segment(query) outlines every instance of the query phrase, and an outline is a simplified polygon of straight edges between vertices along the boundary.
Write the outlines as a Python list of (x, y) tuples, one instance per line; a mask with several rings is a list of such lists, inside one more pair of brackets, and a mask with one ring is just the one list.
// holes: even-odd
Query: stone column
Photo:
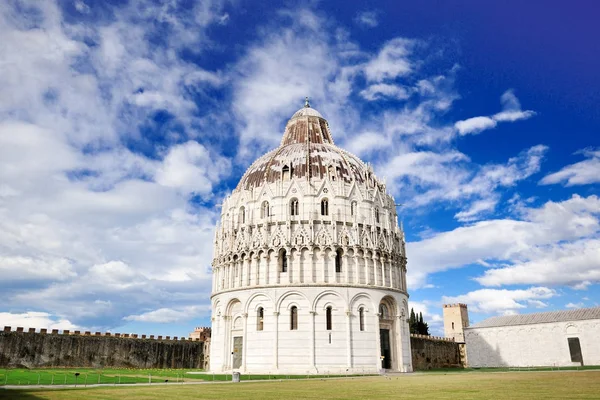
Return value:
[(275, 262), (272, 268), (275, 273), (275, 282), (276, 284), (280, 284), (281, 273), (280, 262), (279, 257), (280, 259), (280, 254), (277, 250), (277, 252), (274, 252), (274, 260)]
[(232, 289), (234, 286), (234, 277), (235, 265), (235, 261), (232, 261), (229, 266), (228, 269), (228, 278), (227, 282), (228, 286), (228, 289)]
[(272, 314), (274, 314), (274, 318), (275, 330), (274, 334), (273, 353), (273, 367), (275, 371), (273, 372), (277, 372), (278, 368), (278, 335), (279, 327), (278, 322), (280, 312), (276, 311)]
[(244, 279), (243, 281), (244, 275), (244, 270), (246, 270), (246, 267), (248, 263), (248, 255), (245, 255), (243, 259), (239, 261), (241, 262), (240, 263), (238, 267), (238, 277), (239, 287), (243, 287), (244, 285)]
[[(326, 264), (328, 264), (328, 256), (325, 249), (321, 251), (322, 255), (322, 281), (323, 283), (327, 282), (326, 275)], [(317, 262), (318, 264), (318, 259)]]
[(310, 280), (307, 280), (305, 275), (305, 282), (316, 283), (316, 275), (314, 257), (314, 252), (311, 247), (307, 254), (307, 260), (305, 260), (305, 264), (308, 260), (308, 268), (310, 272)]
[(251, 283), (251, 278), (253, 266), (254, 257), (254, 254), (251, 258), (248, 254), (246, 257), (245, 269), (246, 273), (245, 279), (246, 277), (245, 287), (249, 287)]
[(381, 346), (380, 329), (379, 320), (381, 315), (380, 313), (376, 313), (374, 314), (375, 324), (376, 346), (376, 352), (375, 350), (376, 358), (376, 371), (378, 371), (382, 368), (381, 351)]
[(352, 368), (352, 324), (351, 322), (352, 316), (351, 310), (347, 310), (346, 312), (347, 318), (347, 366), (348, 368)]
[(260, 269), (262, 264), (260, 256), (256, 253), (254, 256), (254, 262), (255, 270), (253, 282), (253, 285), (259, 285), (260, 283), (260, 278), (261, 274), (260, 273)]
[(381, 273), (381, 269), (379, 267), (378, 269), (376, 254), (374, 251), (373, 254), (371, 258), (373, 263), (374, 277), (374, 285), (378, 287), (379, 279), (378, 275), (382, 274)]
[(293, 264), (294, 259), (292, 257), (291, 253), (291, 249), (286, 249), (287, 265), (287, 278), (288, 284), (292, 284), (292, 278), (294, 265)]
[(363, 258), (362, 256), (364, 267), (365, 280), (365, 284), (367, 284), (368, 285), (370, 281), (369, 282), (370, 276), (370, 272), (367, 258), (366, 253), (363, 252)]
[(385, 283), (385, 261), (383, 256), (382, 258), (381, 254), (378, 258), (381, 266), (381, 286), (386, 286)]
[(355, 271), (354, 278), (354, 284), (359, 284), (360, 282), (360, 268), (358, 260), (358, 255), (355, 247), (353, 256), (354, 270)]
[(226, 334), (222, 336), (223, 342), (223, 355), (222, 370), (226, 370), (230, 364), (231, 356), (231, 352), (229, 343), (231, 335), (229, 327), (228, 318), (226, 315), (223, 315), (223, 332)]
[(261, 261), (261, 265), (264, 265), (264, 284), (269, 284), (270, 279), (269, 278), (269, 274), (270, 270), (269, 265), (268, 253), (269, 252), (265, 251), (262, 254)]
[(242, 314), (243, 318), (243, 337), (242, 356), (242, 371), (246, 372), (247, 344), (247, 325), (248, 315), (249, 314), (246, 313)]
[(394, 273), (394, 267), (392, 262), (390, 258), (388, 257), (386, 257), (386, 263), (388, 264), (389, 268), (389, 287), (392, 288), (394, 287), (394, 281), (393, 277)]
[(315, 327), (316, 311), (313, 310), (309, 311), (309, 312), (311, 316), (311, 329), (310, 352), (310, 364), (313, 370), (316, 370), (316, 350), (315, 345), (316, 347)]
[(341, 264), (344, 271), (345, 279), (344, 283), (346, 284), (350, 284), (350, 258), (348, 255), (348, 248), (344, 247), (343, 252), (343, 260), (346, 262)]
[(401, 315), (398, 316), (395, 321), (396, 327), (395, 331), (399, 333), (396, 334), (395, 343), (397, 344), (396, 355), (398, 362), (397, 369), (402, 372), (407, 372), (403, 370), (404, 368), (404, 340), (405, 336), (404, 327), (405, 324), (404, 317), (401, 310)]

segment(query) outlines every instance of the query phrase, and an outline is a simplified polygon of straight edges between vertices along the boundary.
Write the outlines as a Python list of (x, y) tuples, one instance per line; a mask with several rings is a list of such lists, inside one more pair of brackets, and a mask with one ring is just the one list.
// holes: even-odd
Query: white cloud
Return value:
[(89, 13), (90, 9), (90, 8), (84, 1), (80, 0), (75, 0), (74, 3), (74, 5), (77, 11), (78, 11), (85, 14)]
[(360, 95), (368, 101), (378, 100), (377, 99), (385, 97), (400, 100), (407, 100), (410, 96), (409, 92), (403, 86), (381, 83), (369, 85), (368, 89), (361, 90)]
[(440, 233), (418, 242), (408, 242), (407, 253), (412, 254), (407, 283), (413, 287), (419, 287), (425, 283), (429, 274), (476, 263), (502, 264), (499, 268), (487, 269), (482, 276), (475, 278), (481, 285), (496, 286), (509, 284), (572, 285), (600, 281), (599, 249), (600, 219), (600, 199), (596, 196), (582, 197), (576, 195), (562, 202), (549, 202), (538, 208), (520, 207), (521, 219), (502, 219), (481, 221), (471, 225)]
[(540, 182), (540, 184), (545, 185), (563, 183), (567, 186), (581, 185), (597, 183), (600, 183), (600, 150), (592, 149), (585, 149), (578, 152), (584, 155), (588, 159), (564, 167), (559, 171), (545, 176)]
[(491, 116), (479, 116), (456, 122), (455, 127), (460, 135), (477, 134), (485, 130), (495, 128), (499, 122), (513, 122), (519, 120), (527, 119), (535, 115), (536, 113), (530, 110), (522, 111), (520, 103), (514, 94), (513, 90), (507, 90), (501, 97), (501, 102), (504, 110)]
[(509, 315), (517, 313), (522, 309), (532, 305), (538, 308), (547, 306), (542, 300), (546, 300), (555, 297), (557, 294), (555, 290), (545, 287), (532, 287), (525, 289), (518, 289), (514, 290), (502, 289), (481, 289), (457, 296), (442, 296), (443, 303), (464, 303), (468, 305), (470, 311), (477, 313), (496, 314)]
[(51, 314), (44, 312), (36, 312), (30, 311), (28, 312), (20, 313), (0, 312), (0, 323), (4, 326), (10, 326), (14, 331), (18, 327), (22, 327), (25, 329), (34, 328), (37, 330), (44, 328), (51, 330), (56, 329), (62, 330), (66, 329), (71, 330), (79, 329), (80, 327), (72, 323), (67, 319), (61, 318), (57, 318)]
[(369, 82), (381, 82), (388, 79), (392, 79), (410, 74), (414, 68), (409, 58), (412, 48), (417, 43), (413, 40), (402, 38), (397, 38), (386, 42), (377, 55), (365, 64), (364, 70), (366, 77)]
[(473, 117), (466, 120), (459, 121), (455, 123), (455, 127), (461, 135), (471, 134), (475, 134), (488, 129), (496, 127), (497, 121), (489, 117), (483, 116)]
[(167, 324), (168, 323), (174, 323), (188, 320), (191, 318), (198, 318), (202, 316), (206, 316), (210, 314), (210, 308), (209, 304), (204, 306), (195, 306), (185, 307), (180, 309), (162, 308), (137, 315), (129, 315), (123, 319), (127, 321), (150, 322)]
[(556, 284), (575, 285), (582, 282), (600, 282), (600, 239), (588, 239), (565, 244), (556, 243), (533, 250), (529, 260), (522, 262), (515, 260), (513, 264), (509, 266), (485, 271), (484, 275), (475, 279), (481, 284), (487, 286), (497, 286), (515, 284)]
[(156, 175), (156, 180), (159, 184), (170, 187), (179, 188), (188, 192), (192, 192), (201, 194), (206, 197), (210, 196), (212, 192), (213, 186), (221, 177), (225, 176), (230, 168), (230, 161), (217, 154), (212, 154), (202, 145), (194, 141), (188, 141), (188, 142), (171, 147), (162, 164), (158, 169)]
[(490, 198), (481, 200), (474, 201), (469, 208), (458, 213), (454, 216), (458, 221), (465, 222), (473, 221), (477, 219), (483, 214), (490, 211), (494, 210), (498, 202), (498, 198)]
[(545, 146), (538, 145), (524, 151), (518, 155), (509, 159), (505, 164), (473, 165), (465, 154), (455, 151), (448, 150), (443, 153), (438, 153), (421, 151), (398, 155), (390, 159), (381, 169), (386, 177), (396, 180), (397, 191), (405, 193), (405, 197), (410, 192), (408, 207), (420, 207), (435, 202), (446, 201), (453, 202), (470, 200), (475, 203), (467, 203), (464, 210), (456, 214), (456, 219), (473, 221), (485, 211), (492, 211), (497, 201), (499, 195), (498, 190), (510, 187), (539, 171), (544, 155), (547, 150)]
[(584, 306), (583, 302), (575, 303), (570, 302), (565, 305), (566, 308), (576, 309), (585, 307)]
[(379, 13), (376, 11), (365, 11), (357, 14), (354, 20), (357, 24), (369, 28), (373, 28), (379, 25), (378, 15)]
[[(206, 26), (227, 22), (219, 1), (197, 3), (185, 11), (138, 0), (114, 8), (112, 18), (87, 24), (64, 18), (56, 1), (31, 3), (30, 11), (36, 14), (36, 26), (30, 22), (28, 11), (16, 10), (11, 2), (0, 5), (0, 36), (7, 40), (0, 48), (1, 67), (0, 126), (0, 242), (1, 300), (4, 307), (18, 314), (33, 309), (45, 315), (30, 324), (37, 326), (56, 324), (68, 329), (76, 325), (108, 330), (123, 323), (123, 316), (137, 314), (140, 309), (194, 305), (198, 297), (211, 291), (208, 265), (212, 252), (213, 229), (218, 213), (211, 207), (192, 206), (187, 202), (190, 193), (199, 194), (205, 200), (222, 195), (213, 189), (229, 171), (229, 161), (211, 148), (210, 141), (220, 133), (222, 111), (207, 101), (200, 110), (195, 104), (205, 91), (223, 85), (222, 73), (205, 70), (174, 55), (188, 46), (199, 52), (209, 41), (205, 34)], [(91, 12), (93, 7), (79, 1), (73, 4), (81, 13)], [(154, 34), (159, 20), (162, 43), (149, 43)], [(147, 137), (147, 130), (161, 138)], [(52, 315), (69, 316), (65, 321)]]

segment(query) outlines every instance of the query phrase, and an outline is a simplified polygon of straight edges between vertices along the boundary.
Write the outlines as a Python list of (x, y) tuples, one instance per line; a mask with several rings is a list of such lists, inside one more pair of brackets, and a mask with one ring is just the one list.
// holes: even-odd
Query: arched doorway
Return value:
[(384, 297), (380, 303), (378, 311), (379, 319), (380, 351), (381, 368), (396, 370), (398, 369), (398, 361), (396, 358), (397, 351), (396, 334), (396, 328), (395, 319), (397, 307), (394, 299), (390, 297)]
[(227, 319), (228, 321), (226, 345), (224, 347), (225, 352), (224, 359), (228, 361), (223, 366), (228, 365), (229, 368), (223, 368), (226, 369), (239, 369), (242, 367), (243, 355), (243, 340), (244, 342), (243, 327), (244, 321), (242, 315), (242, 306), (240, 300), (234, 299), (229, 304), (227, 308)]

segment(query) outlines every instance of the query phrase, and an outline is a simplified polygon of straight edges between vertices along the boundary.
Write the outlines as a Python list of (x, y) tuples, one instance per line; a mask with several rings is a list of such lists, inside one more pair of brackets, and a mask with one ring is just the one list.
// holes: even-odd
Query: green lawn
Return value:
[[(40, 368), (38, 369), (0, 369), (0, 387), (4, 385), (59, 385), (112, 384), (150, 383), (163, 383), (167, 380), (172, 383), (195, 381), (231, 381), (231, 374), (221, 374), (197, 373), (202, 370), (170, 369), (104, 369), (68, 368), (58, 368), (48, 369)], [(245, 380), (294, 379), (321, 378), (321, 376), (299, 375), (250, 375), (242, 374), (240, 379)], [(190, 375), (186, 372), (197, 372)]]
[(600, 399), (600, 371), (575, 371), (573, 372), (515, 372), (499, 373), (477, 372), (470, 373), (424, 374), (417, 373), (389, 378), (383, 377), (368, 377), (326, 380), (316, 379), (306, 381), (292, 380), (245, 383), (221, 383), (202, 385), (167, 385), (54, 390), (0, 390), (0, 398), (29, 400), (46, 399), (115, 399), (119, 400), (128, 399), (263, 399), (403, 399), (411, 400), (422, 399), (488, 399), (492, 400), (509, 399), (535, 400), (540, 399)]

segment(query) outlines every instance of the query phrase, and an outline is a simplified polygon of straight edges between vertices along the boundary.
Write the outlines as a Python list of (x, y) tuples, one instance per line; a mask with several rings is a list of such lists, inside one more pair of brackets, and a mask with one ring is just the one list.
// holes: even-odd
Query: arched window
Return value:
[(322, 216), (326, 216), (329, 215), (328, 204), (328, 199), (323, 199), (321, 202), (321, 214)]
[(388, 307), (384, 304), (380, 304), (379, 308), (379, 312), (382, 319), (389, 319), (389, 314)]
[(342, 271), (342, 257), (343, 251), (340, 249), (339, 248), (336, 252), (335, 261), (335, 267), (336, 273), (341, 273)]
[(335, 181), (336, 178), (333, 166), (329, 166), (328, 169), (330, 180)]
[(290, 330), (297, 330), (298, 328), (298, 311), (296, 306), (292, 306), (290, 312)]
[(326, 329), (328, 330), (332, 330), (332, 307), (330, 306), (329, 305), (326, 309)]
[(454, 322), (452, 322), (452, 328), (454, 331)]
[(355, 201), (354, 200), (351, 204), (351, 216), (355, 216), (357, 211), (357, 202)]
[(299, 204), (298, 199), (294, 198), (290, 201), (290, 215), (295, 216), (299, 215)]
[(240, 224), (245, 224), (245, 209), (242, 205), (239, 210), (238, 220)]
[(360, 309), (359, 307), (359, 327), (360, 331), (364, 331), (364, 310), (362, 306)]
[(268, 201), (264, 201), (262, 204), (261, 209), (261, 218), (264, 218), (269, 217), (270, 213), (270, 210)]
[(280, 270), (282, 272), (287, 272), (287, 257), (286, 250), (284, 249), (282, 249), (279, 254), (279, 258)]
[(285, 165), (282, 169), (282, 179), (285, 181), (289, 180), (291, 177), (291, 169), (289, 166)]
[(380, 221), (380, 217), (379, 210), (377, 207), (375, 210), (375, 219), (376, 223), (379, 223)]
[(264, 326), (263, 321), (264, 323), (264, 310), (261, 306), (258, 310), (257, 315), (257, 331), (262, 331)]

